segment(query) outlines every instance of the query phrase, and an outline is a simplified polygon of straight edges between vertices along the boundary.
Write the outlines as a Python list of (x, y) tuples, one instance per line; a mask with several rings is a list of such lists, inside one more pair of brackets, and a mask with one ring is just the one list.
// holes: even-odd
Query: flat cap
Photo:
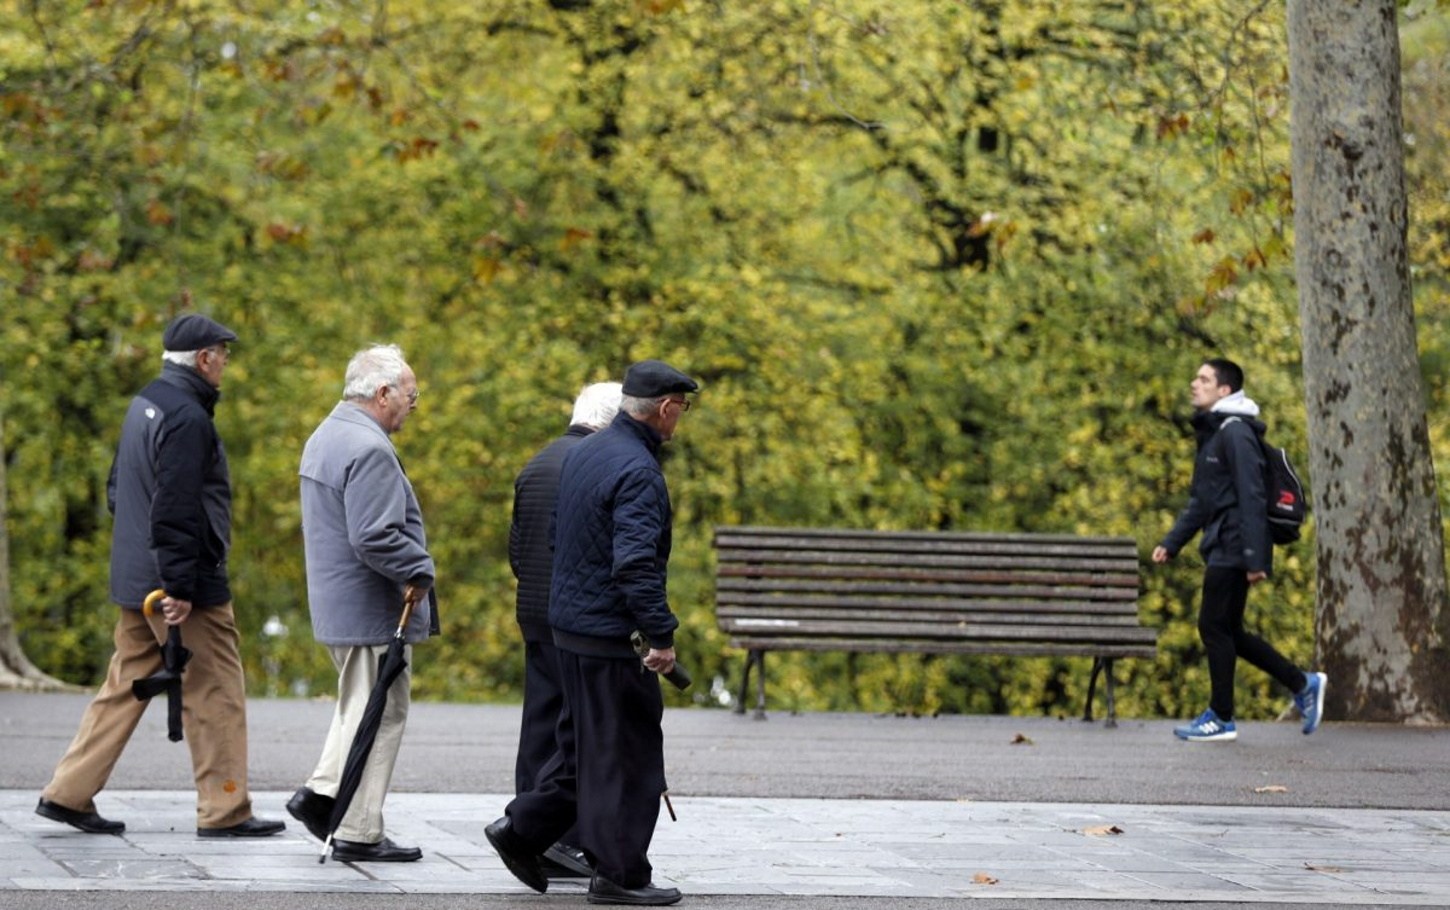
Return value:
[(631, 365), (626, 372), (623, 384), (623, 394), (634, 398), (655, 398), (674, 393), (690, 393), (698, 390), (698, 383), (683, 373), (659, 360), (646, 360)]
[(182, 352), (197, 351), (220, 343), (237, 341), (238, 337), (234, 332), (203, 314), (188, 313), (177, 317), (167, 327), (163, 335), (163, 348), (167, 351)]

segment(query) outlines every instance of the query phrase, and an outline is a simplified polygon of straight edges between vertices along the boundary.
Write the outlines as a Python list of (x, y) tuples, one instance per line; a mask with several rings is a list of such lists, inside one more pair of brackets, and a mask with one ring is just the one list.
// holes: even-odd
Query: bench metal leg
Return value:
[(1095, 657), (1091, 673), (1083, 720), (1089, 722), (1093, 721), (1093, 705), (1098, 675), (1101, 671), (1105, 677), (1105, 697), (1107, 714), (1104, 727), (1112, 728), (1116, 727), (1115, 684), (1112, 670), (1114, 658)]
[(756, 708), (754, 714), (756, 720), (766, 720), (765, 705), (765, 650), (749, 650), (747, 654), (742, 676), (742, 681), (739, 695), (734, 710), (735, 714), (744, 714), (752, 667), (758, 668), (757, 677), (757, 693)]

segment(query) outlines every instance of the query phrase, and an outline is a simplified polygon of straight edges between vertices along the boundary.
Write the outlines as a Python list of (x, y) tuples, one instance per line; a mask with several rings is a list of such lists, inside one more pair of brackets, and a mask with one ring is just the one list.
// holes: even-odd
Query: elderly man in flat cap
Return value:
[[(186, 647), (193, 653), (181, 677), (185, 737), (190, 748), (197, 794), (197, 834), (201, 837), (262, 837), (282, 832), (285, 823), (253, 817), (247, 778), (248, 750), (244, 680), (227, 571), (231, 513), (231, 495), (227, 460), (212, 418), (235, 333), (206, 316), (188, 313), (174, 320), (164, 331), (162, 374), (130, 401), (108, 483), (108, 504), (114, 516), (110, 575), (111, 597), (121, 608), (114, 635), (115, 648), (104, 683), (85, 712), (79, 730), (38, 801), (37, 814), (89, 833), (121, 834), (126, 824), (100, 816), (94, 804), (148, 704), (133, 697), (131, 683), (163, 669), (160, 646), (170, 625), (183, 624)], [(154, 589), (165, 590), (160, 616), (145, 616), (140, 607)]]
[(566, 703), (558, 727), (559, 750), (544, 767), (534, 790), (518, 795), (507, 807), (505, 816), (487, 827), (486, 835), (514, 876), (541, 893), (548, 886), (539, 858), (572, 824), (594, 872), (587, 897), (591, 904), (668, 905), (682, 899), (678, 889), (654, 886), (648, 852), (666, 785), (663, 766), (662, 697), (656, 675), (643, 673), (629, 636), (638, 630), (649, 645), (644, 667), (665, 674), (675, 666), (674, 631), (678, 625), (666, 596), (666, 569), (671, 547), (672, 508), (658, 457), (660, 445), (671, 439), (698, 383), (657, 359), (631, 365), (624, 379), (620, 412), (608, 427), (576, 444), (563, 461), (556, 510), (553, 570), (549, 614)]

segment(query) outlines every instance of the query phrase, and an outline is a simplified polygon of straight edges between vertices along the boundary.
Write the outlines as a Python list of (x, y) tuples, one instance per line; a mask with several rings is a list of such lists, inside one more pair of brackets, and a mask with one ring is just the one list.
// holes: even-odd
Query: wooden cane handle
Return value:
[(156, 589), (149, 593), (143, 602), (142, 609), (143, 615), (149, 618), (154, 615), (157, 606), (161, 600), (165, 599), (167, 595), (163, 589)]

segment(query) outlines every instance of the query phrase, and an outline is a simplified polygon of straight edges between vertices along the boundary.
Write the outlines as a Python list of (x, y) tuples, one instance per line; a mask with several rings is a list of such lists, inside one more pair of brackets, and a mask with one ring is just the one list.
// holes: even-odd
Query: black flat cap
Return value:
[(637, 398), (655, 398), (674, 393), (690, 393), (698, 390), (698, 383), (683, 373), (659, 360), (646, 360), (631, 365), (626, 372), (623, 384), (623, 394)]
[(188, 313), (177, 317), (168, 326), (163, 335), (163, 346), (166, 351), (182, 352), (197, 351), (220, 343), (237, 341), (239, 337), (229, 329), (206, 316), (196, 313)]

